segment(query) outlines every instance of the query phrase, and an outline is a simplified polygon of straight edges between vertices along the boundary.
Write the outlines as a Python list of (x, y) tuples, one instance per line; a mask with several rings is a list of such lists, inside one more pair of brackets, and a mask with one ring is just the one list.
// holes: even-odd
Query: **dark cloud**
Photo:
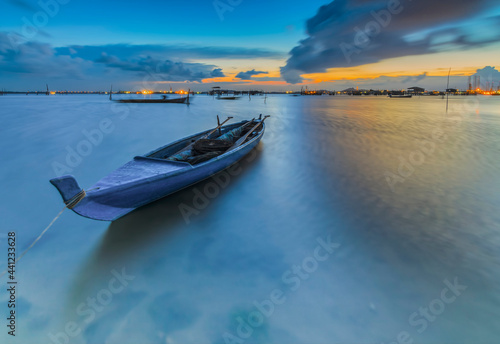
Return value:
[(75, 45), (66, 47), (56, 48), (57, 54), (73, 54), (86, 59), (93, 60), (99, 58), (103, 52), (109, 55), (119, 56), (122, 58), (128, 58), (140, 55), (145, 55), (160, 58), (167, 56), (178, 59), (195, 59), (200, 58), (217, 59), (221, 58), (228, 59), (238, 59), (261, 58), (280, 59), (287, 55), (281, 52), (259, 49), (255, 49), (232, 47), (203, 47), (188, 45), (166, 45), (156, 44), (142, 45), (120, 44), (108, 44), (110, 45), (83, 46)]
[(176, 62), (169, 60), (161, 60), (153, 58), (149, 56), (145, 57), (138, 57), (128, 60), (119, 58), (115, 56), (110, 56), (103, 52), (101, 57), (94, 61), (104, 65), (108, 68), (117, 69), (128, 72), (137, 72), (139, 76), (143, 76), (148, 81), (175, 81), (179, 82), (188, 81), (195, 81), (199, 82), (203, 79), (212, 77), (218, 74), (223, 76), (222, 69), (218, 68), (213, 68), (216, 66), (199, 63)]
[(416, 82), (414, 83), (424, 80), (427, 76), (427, 72), (424, 72), (423, 74), (416, 76), (409, 76), (402, 81), (403, 83), (412, 82)]
[(83, 77), (82, 68), (89, 64), (79, 58), (75, 58), (67, 56), (58, 56), (54, 54), (54, 50), (49, 44), (32, 41), (20, 42), (17, 35), (0, 32), (0, 71), (3, 73), (14, 73), (25, 74), (42, 75), (46, 77), (53, 77), (57, 78), (62, 77), (80, 78)]
[(259, 77), (258, 80), (259, 82), (266, 81), (284, 81), (283, 78), (279, 77)]
[(236, 75), (236, 79), (237, 78), (244, 80), (250, 80), (252, 77), (253, 76), (261, 74), (268, 74), (268, 72), (262, 71), (256, 71), (255, 69), (244, 72), (241, 72)]
[[(500, 41), (500, 16), (487, 16), (486, 11), (500, 7), (497, 0), (443, 0), (439, 1), (429, 0), (412, 1), (408, 0), (335, 0), (319, 9), (316, 15), (307, 21), (306, 25), (308, 37), (290, 51), (290, 56), (285, 66), (280, 69), (285, 80), (291, 83), (302, 82), (301, 74), (324, 72), (329, 68), (353, 66), (372, 63), (388, 58), (433, 53), (441, 51), (465, 49)], [(480, 26), (490, 28), (478, 30), (475, 21), (481, 19)]]
[(481, 69), (477, 69), (476, 73), (472, 76), (479, 76), (480, 78), (480, 87), (487, 89), (500, 86), (500, 71), (498, 71), (495, 67), (489, 66), (487, 66)]
[(477, 69), (475, 75), (482, 76), (480, 77), (490, 79), (495, 82), (500, 81), (500, 71), (498, 71), (495, 67), (491, 66), (487, 66), (481, 69)]
[(211, 77), (225, 77), (225, 74), (222, 72), (222, 68), (215, 68), (211, 73)]
[[(204, 79), (225, 76), (222, 70), (215, 65), (185, 61), (174, 54), (166, 56), (162, 45), (151, 55), (145, 53), (147, 49), (135, 47), (118, 45), (94, 47), (82, 47), (76, 46), (60, 48), (55, 48), (48, 44), (34, 41), (24, 41), (22, 37), (13, 33), (0, 32), (0, 70), (2, 74), (31, 76), (47, 78), (94, 79), (102, 78), (103, 74), (115, 73), (105, 77), (109, 79), (134, 79), (145, 82), (167, 81), (178, 82), (190, 81), (199, 82)], [(200, 48), (200, 51), (205, 51), (209, 55), (215, 52), (208, 53), (209, 48)], [(237, 56), (242, 56), (248, 50), (243, 49)], [(151, 51), (154, 46), (148, 46)], [(239, 49), (233, 49), (233, 54)], [(189, 48), (194, 52), (194, 48)]]

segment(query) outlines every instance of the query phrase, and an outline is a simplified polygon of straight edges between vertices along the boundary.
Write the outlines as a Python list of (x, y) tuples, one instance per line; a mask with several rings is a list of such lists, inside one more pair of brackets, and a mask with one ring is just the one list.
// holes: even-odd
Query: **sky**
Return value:
[(123, 0), (119, 2), (90, 0), (4, 0), (0, 17), (0, 88), (19, 91), (43, 90), (48, 83), (52, 90), (108, 90), (112, 83), (115, 89), (142, 90), (191, 89), (197, 91), (209, 90), (213, 86), (236, 89), (261, 89), (269, 91), (299, 90), (306, 85), (311, 89), (341, 90), (350, 87), (385, 89), (399, 89), (416, 86), (432, 89), (446, 89), (448, 69), (452, 69), (450, 87), (466, 89), (468, 75), (481, 74), (482, 87), (500, 85), (500, 3), (496, 0), (333, 0), (284, 1), (260, 0), (228, 0), (154, 1), (142, 2)]

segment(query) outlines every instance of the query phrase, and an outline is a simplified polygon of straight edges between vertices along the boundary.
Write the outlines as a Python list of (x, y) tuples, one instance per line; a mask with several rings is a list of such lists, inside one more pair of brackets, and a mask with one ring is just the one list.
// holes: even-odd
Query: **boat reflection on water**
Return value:
[[(121, 218), (111, 223), (103, 236), (99, 245), (81, 269), (74, 284), (74, 292), (80, 296), (75, 295), (72, 299), (81, 300), (83, 295), (98, 285), (106, 282), (112, 269), (118, 269), (123, 266), (130, 266), (135, 264), (134, 260), (152, 245), (157, 245), (179, 235), (184, 231), (205, 230), (203, 223), (205, 217), (210, 215), (212, 208), (217, 206), (219, 201), (224, 201), (225, 194), (230, 193), (235, 186), (242, 182), (246, 174), (252, 171), (261, 158), (264, 143), (260, 143), (255, 149), (237, 163), (205, 180), (155, 202), (144, 206)], [(197, 196), (201, 194), (204, 201), (198, 203)], [(216, 193), (217, 197), (209, 197)], [(225, 182), (217, 182), (221, 180)]]
[(116, 100), (116, 102), (123, 103), (180, 103), (184, 104), (185, 103), (189, 104), (189, 96), (180, 98), (167, 99), (166, 96), (163, 96), (162, 99), (120, 99)]

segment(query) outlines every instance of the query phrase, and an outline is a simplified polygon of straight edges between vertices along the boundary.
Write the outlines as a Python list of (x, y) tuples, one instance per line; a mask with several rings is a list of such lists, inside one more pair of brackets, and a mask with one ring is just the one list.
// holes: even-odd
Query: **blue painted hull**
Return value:
[[(160, 158), (162, 152), (178, 150), (193, 140), (211, 131), (206, 131), (175, 142), (151, 152), (143, 156), (138, 156), (129, 162), (102, 179), (88, 189), (85, 196), (72, 210), (81, 216), (104, 221), (113, 221), (142, 206), (157, 200), (212, 176), (237, 162), (255, 148), (260, 141), (264, 133), (265, 127), (263, 123), (259, 133), (244, 144), (212, 159), (196, 165), (191, 165), (185, 162), (171, 161)], [(64, 176), (50, 181), (59, 191), (65, 202), (67, 202), (82, 190), (72, 176)], [(246, 121), (222, 127), (222, 131), (228, 131), (244, 124)]]

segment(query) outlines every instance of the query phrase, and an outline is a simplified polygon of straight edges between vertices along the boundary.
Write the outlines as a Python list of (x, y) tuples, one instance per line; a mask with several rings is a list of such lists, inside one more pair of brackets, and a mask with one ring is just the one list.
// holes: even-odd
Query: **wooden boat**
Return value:
[(388, 97), (393, 98), (412, 98), (412, 95), (407, 95), (405, 94), (401, 95), (397, 95), (389, 94)]
[(165, 98), (159, 99), (122, 99), (114, 100), (120, 103), (186, 103), (189, 98), (190, 97), (185, 97), (181, 98), (177, 98), (169, 99)]
[(220, 96), (218, 97), (217, 98), (217, 99), (222, 100), (236, 100), (240, 98), (239, 96)]
[[(164, 197), (186, 187), (205, 179), (235, 163), (255, 148), (263, 136), (265, 128), (264, 121), (268, 116), (256, 120), (246, 121), (224, 126), (232, 117), (230, 117), (216, 128), (193, 135), (172, 143), (141, 156), (137, 156), (132, 160), (102, 179), (85, 191), (78, 184), (75, 178), (69, 175), (49, 180), (58, 190), (67, 206), (79, 215), (93, 219), (107, 221), (113, 221), (142, 206)], [(204, 148), (210, 148), (214, 143), (220, 147), (216, 151), (200, 154), (196, 146), (206, 142), (210, 144)]]

